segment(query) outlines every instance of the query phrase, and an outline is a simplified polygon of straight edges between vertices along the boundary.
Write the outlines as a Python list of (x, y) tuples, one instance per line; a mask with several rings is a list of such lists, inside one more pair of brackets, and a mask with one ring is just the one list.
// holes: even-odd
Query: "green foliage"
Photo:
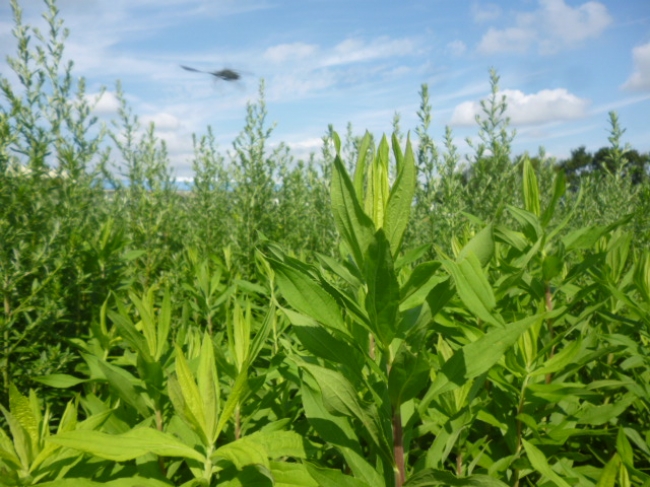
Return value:
[(492, 90), (478, 119), (479, 137), (465, 168), (448, 127), (439, 150), (429, 133), (432, 114), (427, 85), (422, 85), (417, 144), (401, 133), (397, 114), (392, 137), (356, 136), (350, 124), (343, 139), (328, 126), (321, 155), (295, 162), (284, 144), (271, 151), (263, 82), (257, 100), (247, 106), (246, 124), (229, 154), (221, 156), (211, 130), (194, 138), (192, 191), (177, 190), (166, 150), (153, 125), (141, 128), (118, 83), (119, 117), (111, 127), (95, 127), (83, 80), (73, 83), (72, 64), (62, 65), (65, 32), (53, 0), (45, 1), (48, 38), (22, 23), (20, 7), (12, 1), (18, 54), (8, 62), (22, 84), (17, 88), (1, 77), (0, 132), (0, 371), (0, 481), (1, 485), (94, 486), (396, 486), (650, 485), (650, 360), (649, 158), (625, 146), (618, 117), (610, 113), (610, 146), (592, 155), (581, 149), (557, 166), (543, 155), (512, 157), (506, 100), (499, 94), (497, 72), (491, 71)]

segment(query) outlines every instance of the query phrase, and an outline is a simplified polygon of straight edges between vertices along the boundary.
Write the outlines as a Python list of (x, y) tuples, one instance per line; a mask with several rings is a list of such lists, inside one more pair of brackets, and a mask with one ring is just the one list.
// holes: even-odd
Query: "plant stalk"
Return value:
[(397, 470), (395, 474), (395, 487), (402, 487), (406, 479), (405, 478), (404, 450), (403, 443), (403, 432), (401, 415), (398, 411), (393, 414), (392, 422), (393, 424), (393, 443), (394, 457)]

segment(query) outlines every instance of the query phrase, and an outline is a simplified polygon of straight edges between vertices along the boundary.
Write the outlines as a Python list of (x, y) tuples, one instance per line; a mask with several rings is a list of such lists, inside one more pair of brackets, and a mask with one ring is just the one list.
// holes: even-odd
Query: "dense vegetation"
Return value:
[(414, 142), (403, 136), (396, 116), (391, 140), (354, 135), (350, 126), (343, 143), (330, 126), (323, 138), (323, 153), (297, 162), (284, 146), (271, 152), (263, 83), (257, 101), (247, 106), (246, 124), (226, 157), (219, 152), (211, 130), (194, 138), (194, 183), (190, 193), (177, 192), (164, 142), (157, 138), (154, 126), (141, 127), (117, 88), (122, 105), (115, 125), (102, 128), (93, 117), (83, 81), (72, 78), (72, 65), (63, 63), (65, 33), (54, 0), (46, 0), (47, 34), (22, 24), (19, 5), (13, 2), (18, 53), (7, 61), (19, 80), (19, 87), (0, 77), (0, 288), (3, 302), (0, 312), (0, 410), (0, 485), (95, 486), (390, 486), (650, 486), (650, 157), (627, 148), (615, 113), (610, 114), (610, 145), (593, 155), (581, 148), (559, 164), (543, 155), (515, 157), (496, 72), (491, 72), (492, 94), (485, 102), (472, 158), (462, 161), (449, 128), (441, 145), (428, 135), (432, 111), (424, 84)]

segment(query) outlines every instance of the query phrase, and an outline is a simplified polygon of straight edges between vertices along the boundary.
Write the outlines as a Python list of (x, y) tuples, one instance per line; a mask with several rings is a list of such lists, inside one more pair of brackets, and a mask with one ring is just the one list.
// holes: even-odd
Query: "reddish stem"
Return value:
[(395, 476), (395, 483), (396, 487), (402, 487), (405, 481), (404, 449), (403, 444), (403, 437), (402, 422), (400, 413), (396, 412), (393, 416), (393, 432), (394, 454), (395, 462), (398, 470)]

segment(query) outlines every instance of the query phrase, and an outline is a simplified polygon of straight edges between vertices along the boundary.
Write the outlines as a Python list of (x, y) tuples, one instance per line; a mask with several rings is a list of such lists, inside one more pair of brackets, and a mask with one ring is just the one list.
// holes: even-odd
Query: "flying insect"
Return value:
[(209, 74), (219, 79), (226, 81), (236, 81), (241, 79), (241, 74), (237, 71), (227, 68), (215, 71), (206, 71), (193, 68), (187, 66), (181, 65), (180, 67), (188, 71)]

